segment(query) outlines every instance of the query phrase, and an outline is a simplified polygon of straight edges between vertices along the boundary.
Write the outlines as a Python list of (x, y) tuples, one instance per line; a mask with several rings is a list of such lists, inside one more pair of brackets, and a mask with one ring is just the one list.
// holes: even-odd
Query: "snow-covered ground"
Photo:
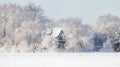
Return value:
[(118, 53), (78, 53), (80, 54), (75, 53), (73, 54), (69, 53), (65, 54), (67, 53), (62, 54), (64, 53), (49, 53), (51, 54), (47, 53), (42, 53), (26, 54), (22, 53), (24, 54), (1, 54), (0, 57), (0, 67), (120, 67), (120, 54)]

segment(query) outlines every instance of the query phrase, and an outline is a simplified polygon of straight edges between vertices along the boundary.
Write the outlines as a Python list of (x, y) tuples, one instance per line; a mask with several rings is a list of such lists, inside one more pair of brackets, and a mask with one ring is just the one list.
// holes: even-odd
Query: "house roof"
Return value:
[(52, 33), (53, 37), (57, 37), (58, 36), (62, 29), (60, 28), (53, 28), (53, 35)]

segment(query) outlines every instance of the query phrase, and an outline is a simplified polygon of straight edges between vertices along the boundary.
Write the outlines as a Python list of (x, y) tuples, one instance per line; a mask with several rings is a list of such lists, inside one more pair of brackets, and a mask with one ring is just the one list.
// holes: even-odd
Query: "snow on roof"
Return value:
[(52, 33), (53, 37), (57, 37), (58, 36), (62, 29), (60, 28), (53, 28), (53, 35)]

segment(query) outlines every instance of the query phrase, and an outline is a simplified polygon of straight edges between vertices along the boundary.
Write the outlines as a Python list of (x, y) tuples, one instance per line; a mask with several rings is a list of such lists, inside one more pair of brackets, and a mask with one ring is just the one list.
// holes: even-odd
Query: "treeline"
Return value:
[[(97, 21), (95, 26), (91, 26), (83, 24), (82, 23), (82, 19), (78, 17), (73, 17), (63, 18), (59, 20), (55, 21), (51, 19), (44, 15), (44, 13), (43, 9), (39, 6), (34, 5), (33, 3), (29, 3), (28, 5), (24, 6), (13, 4), (1, 5), (0, 8), (0, 52), (91, 52), (95, 51), (108, 52), (119, 52), (120, 50), (119, 42), (120, 28), (120, 18), (111, 14), (107, 14), (99, 17)], [(56, 40), (56, 34), (53, 33), (58, 33), (60, 32), (55, 30), (56, 28), (60, 30), (63, 30), (65, 38), (65, 43), (64, 45), (65, 49), (60, 49), (56, 46), (58, 46), (58, 42)]]

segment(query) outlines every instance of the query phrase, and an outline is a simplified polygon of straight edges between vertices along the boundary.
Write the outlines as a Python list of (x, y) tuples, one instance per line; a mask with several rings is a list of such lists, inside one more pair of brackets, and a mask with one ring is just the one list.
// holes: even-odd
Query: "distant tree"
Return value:
[(96, 28), (93, 28), (98, 32), (104, 33), (112, 35), (116, 32), (117, 32), (120, 26), (120, 18), (117, 16), (111, 14), (107, 14), (102, 16), (101, 16), (98, 18)]
[(111, 43), (112, 41), (113, 50), (116, 52), (120, 52), (120, 32), (116, 33), (116, 34), (112, 40)]
[[(116, 39), (113, 39), (117, 37), (118, 38), (119, 36), (116, 36), (116, 33), (119, 32), (119, 29), (120, 29), (120, 18), (117, 16), (111, 14), (107, 14), (107, 15), (100, 16), (98, 19), (96, 27), (94, 28), (94, 33), (104, 33), (104, 34), (107, 34), (107, 37), (109, 37), (111, 41), (111, 44), (113, 46), (113, 49), (115, 49), (115, 47), (114, 46), (116, 46), (115, 44), (113, 44)], [(100, 40), (98, 42), (100, 42)], [(107, 39), (109, 39), (107, 38)], [(104, 45), (105, 46), (105, 45)], [(114, 46), (113, 45), (114, 45)], [(119, 48), (119, 47), (118, 48)]]
[(2, 45), (2, 40), (6, 38), (11, 39), (9, 40), (13, 43), (10, 45), (19, 45), (20, 42), (24, 40), (25, 41), (28, 43), (24, 45), (29, 45), (40, 42), (41, 40), (42, 33), (45, 29), (46, 20), (48, 20), (48, 18), (42, 14), (44, 14), (44, 12), (41, 8), (40, 6), (37, 6), (32, 3), (28, 3), (30, 4), (24, 6), (20, 6), (15, 4), (0, 5), (0, 40)]
[(93, 42), (94, 47), (93, 50), (96, 51), (98, 51), (104, 47), (104, 45), (102, 45), (106, 42), (107, 38), (107, 35), (103, 33), (95, 33), (93, 39), (94, 44)]

